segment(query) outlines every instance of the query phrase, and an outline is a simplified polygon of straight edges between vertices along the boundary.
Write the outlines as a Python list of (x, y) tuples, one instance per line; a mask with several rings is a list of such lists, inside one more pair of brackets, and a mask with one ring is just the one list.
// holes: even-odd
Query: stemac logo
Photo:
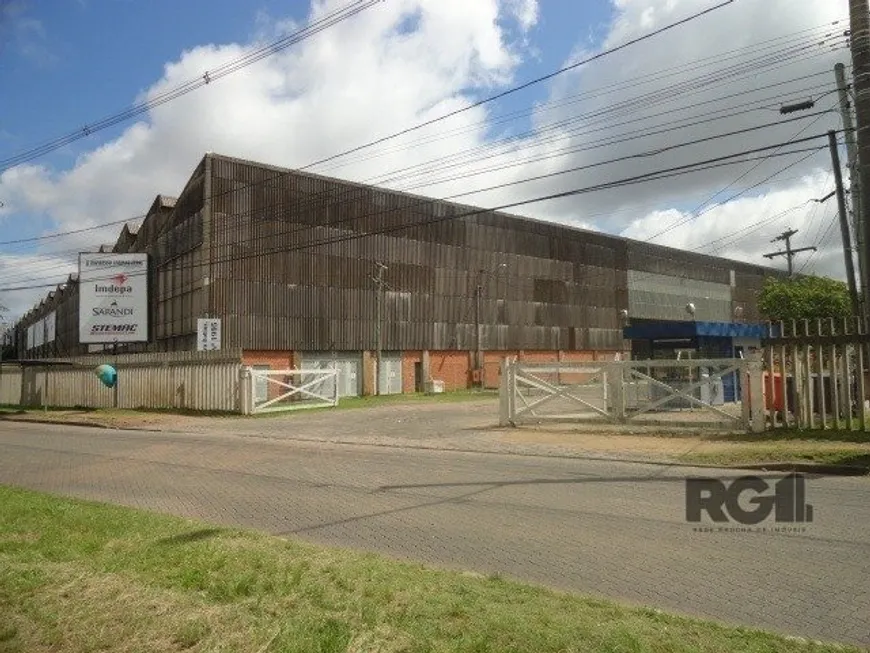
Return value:
[[(758, 525), (773, 513), (776, 523), (807, 523), (813, 521), (813, 506), (806, 502), (805, 476), (793, 472), (773, 484), (773, 495), (762, 494), (771, 489), (771, 484), (758, 476), (744, 476), (729, 481), (713, 478), (686, 478), (686, 521), (697, 523), (701, 521), (702, 512), (706, 512), (713, 522), (726, 523), (732, 520), (744, 526)], [(739, 500), (744, 491), (756, 494), (747, 502), (755, 508), (745, 508), (740, 505)]]
[(107, 334), (126, 334), (131, 335), (136, 333), (138, 328), (137, 324), (95, 324), (91, 326), (90, 335)]

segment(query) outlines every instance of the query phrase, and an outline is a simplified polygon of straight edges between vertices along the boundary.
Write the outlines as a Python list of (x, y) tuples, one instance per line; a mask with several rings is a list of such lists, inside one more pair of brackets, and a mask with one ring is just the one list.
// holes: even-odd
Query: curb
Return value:
[(870, 474), (870, 469), (864, 467), (848, 465), (839, 465), (820, 463), (794, 462), (773, 462), (767, 463), (748, 464), (732, 467), (734, 468), (765, 471), (780, 471), (813, 474), (849, 476), (864, 476)]
[(71, 426), (112, 430), (123, 430), (153, 432), (161, 432), (164, 430), (159, 428), (137, 427), (133, 426), (129, 427), (124, 427), (92, 422), (71, 420), (31, 419), (26, 419), (4, 416), (0, 418), (0, 422), (31, 423), (64, 426)]
[[(684, 462), (678, 460), (625, 458), (610, 456), (598, 456), (564, 453), (543, 453), (512, 451), (501, 451), (490, 449), (468, 449), (456, 447), (437, 447), (424, 445), (375, 443), (344, 440), (324, 440), (309, 438), (289, 437), (275, 438), (257, 435), (240, 435), (236, 437), (349, 446), (359, 446), (402, 449), (415, 449), (431, 451), (463, 453), (486, 455), (502, 455), (546, 458), (573, 459), (686, 468), (713, 469), (737, 471), (742, 470), (778, 472), (795, 472), (816, 475), (843, 476), (863, 476), (870, 475), (870, 468), (856, 466), (803, 462), (788, 462), (748, 463), (736, 465), (720, 465)], [(30, 423), (155, 433), (160, 432), (173, 433), (169, 429), (127, 426), (119, 426), (71, 420), (23, 419), (12, 417), (0, 417), (0, 422)], [(188, 435), (201, 435), (203, 434), (181, 431), (177, 433)]]

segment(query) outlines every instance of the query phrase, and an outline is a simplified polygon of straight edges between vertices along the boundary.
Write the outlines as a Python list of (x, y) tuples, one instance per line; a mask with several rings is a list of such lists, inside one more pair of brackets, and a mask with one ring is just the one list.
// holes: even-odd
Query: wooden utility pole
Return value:
[[(850, 44), (853, 68), (852, 73), (855, 111), (857, 158), (857, 176), (860, 197), (859, 202), (860, 214), (856, 215), (856, 222), (860, 221), (862, 235), (870, 235), (870, 167), (870, 91), (870, 11), (867, 0), (849, 0), (850, 24)], [(868, 280), (870, 273), (865, 265), (863, 272), (862, 284), (865, 316), (870, 308), (870, 284)], [(870, 238), (865, 237), (862, 244), (865, 264), (870, 265)]]
[(784, 256), (787, 258), (789, 278), (793, 276), (793, 258), (798, 253), (806, 251), (816, 251), (816, 247), (812, 246), (794, 249), (791, 246), (791, 237), (796, 234), (799, 230), (789, 229), (770, 242), (785, 241), (786, 245), (786, 249), (781, 251), (764, 254), (765, 258), (772, 259), (779, 256)]
[(845, 266), (848, 286), (854, 313), (858, 315), (859, 303), (855, 275), (851, 242), (842, 177), (838, 148), (838, 143), (835, 131), (831, 130), (828, 133), (838, 206)]
[(844, 138), (846, 146), (850, 185), (849, 192), (852, 203), (852, 227), (855, 239), (855, 248), (858, 254), (858, 270), (855, 278), (860, 281), (861, 291), (859, 297), (863, 305), (862, 297), (867, 273), (867, 261), (864, 250), (864, 229), (861, 219), (861, 207), (860, 182), (858, 178), (857, 159), (857, 148), (852, 111), (845, 71), (845, 66), (838, 62), (835, 66), (835, 75), (838, 88), (841, 114), (844, 128)]
[(482, 358), (481, 315), (482, 289), (482, 278), (484, 271), (482, 268), (478, 273), (477, 283), (475, 291), (475, 351), (475, 369), (477, 374), (481, 374), (481, 369), (483, 365)]
[(383, 280), (383, 275), (388, 266), (378, 262), (378, 276), (374, 279), (377, 285), (376, 294), (376, 360), (375, 385), (375, 394), (379, 395), (381, 391), (380, 377), (381, 373), (382, 343), (382, 302), (384, 281)]

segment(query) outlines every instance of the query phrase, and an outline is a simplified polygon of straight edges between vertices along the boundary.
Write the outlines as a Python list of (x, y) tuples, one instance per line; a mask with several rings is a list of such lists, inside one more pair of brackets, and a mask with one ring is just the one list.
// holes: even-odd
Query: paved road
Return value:
[(687, 471), (709, 476), (710, 470), (671, 469), (629, 463), (345, 445), (185, 433), (152, 433), (0, 422), (0, 483), (261, 529), (276, 534), (377, 551), (445, 566), (501, 573), (550, 586), (809, 637), (870, 645), (870, 480), (863, 478), (824, 478), (808, 480), (807, 497), (814, 507), (815, 521), (801, 534), (695, 532), (684, 520), (684, 478)]

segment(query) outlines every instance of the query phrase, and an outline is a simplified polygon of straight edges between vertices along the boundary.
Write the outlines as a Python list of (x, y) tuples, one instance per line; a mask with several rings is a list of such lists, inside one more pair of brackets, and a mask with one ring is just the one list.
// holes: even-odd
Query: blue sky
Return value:
[[(136, 95), (161, 77), (166, 62), (176, 60), (184, 50), (201, 45), (251, 41), (259, 32), (263, 20), (285, 19), (304, 20), (310, 4), (304, 0), (259, 0), (255, 2), (215, 2), (211, 0), (150, 0), (141, 3), (134, 0), (13, 0), (17, 25), (5, 26), (11, 41), (0, 53), (0, 88), (17, 90), (0, 108), (0, 158), (9, 157), (129, 107)], [(559, 68), (579, 42), (594, 48), (604, 34), (613, 9), (607, 0), (552, 0), (543, 5), (539, 21), (528, 36), (535, 54), (524, 59), (517, 71), (516, 80), (531, 79)], [(81, 140), (63, 150), (41, 158), (38, 162), (63, 168), (72, 164), (79, 153), (118, 136), (127, 123)], [(516, 98), (505, 99), (502, 105), (507, 111), (547, 95), (545, 86), (536, 86)], [(0, 226), (0, 240), (9, 227)]]

